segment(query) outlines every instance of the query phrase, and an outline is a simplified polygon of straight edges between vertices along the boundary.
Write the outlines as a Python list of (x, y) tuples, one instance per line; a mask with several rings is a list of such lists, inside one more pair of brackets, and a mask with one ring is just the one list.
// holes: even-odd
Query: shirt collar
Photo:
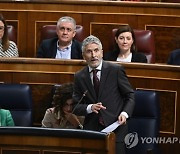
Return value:
[(57, 49), (60, 51), (69, 50), (67, 49), (71, 48), (72, 44), (72, 40), (71, 42), (66, 48), (62, 49), (59, 48), (59, 39), (57, 42)]

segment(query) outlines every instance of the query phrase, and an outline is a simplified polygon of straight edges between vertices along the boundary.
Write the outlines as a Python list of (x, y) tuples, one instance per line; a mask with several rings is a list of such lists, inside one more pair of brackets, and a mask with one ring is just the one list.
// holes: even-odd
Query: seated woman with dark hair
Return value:
[(145, 55), (143, 53), (137, 52), (137, 48), (135, 44), (135, 35), (133, 29), (128, 25), (126, 26), (120, 27), (117, 31), (115, 35), (115, 40), (116, 44), (113, 51), (106, 52), (104, 55), (104, 60), (114, 61), (127, 62), (136, 62), (147, 63), (147, 59)]
[(6, 22), (1, 13), (0, 16), (0, 57), (19, 57), (18, 49), (16, 44), (15, 43), (15, 42), (9, 40), (8, 35), (7, 23)]
[(13, 119), (9, 110), (1, 109), (0, 110), (0, 126), (14, 126), (14, 123)]
[(79, 128), (83, 129), (82, 128), (83, 117), (78, 117), (72, 113), (73, 102), (72, 98), (73, 88), (73, 84), (71, 83), (67, 83), (60, 86), (58, 86), (53, 97), (53, 106), (55, 107), (47, 109), (46, 112), (42, 121), (42, 127), (59, 128)]

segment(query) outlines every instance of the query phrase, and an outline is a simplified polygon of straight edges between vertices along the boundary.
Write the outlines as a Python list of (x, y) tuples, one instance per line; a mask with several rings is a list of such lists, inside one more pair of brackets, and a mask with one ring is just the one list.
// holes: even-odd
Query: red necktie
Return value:
[(100, 83), (98, 76), (97, 78), (97, 74), (98, 70), (97, 69), (93, 69), (95, 70), (92, 70), (93, 74), (93, 82), (95, 91), (97, 96), (98, 96), (99, 91), (99, 87)]

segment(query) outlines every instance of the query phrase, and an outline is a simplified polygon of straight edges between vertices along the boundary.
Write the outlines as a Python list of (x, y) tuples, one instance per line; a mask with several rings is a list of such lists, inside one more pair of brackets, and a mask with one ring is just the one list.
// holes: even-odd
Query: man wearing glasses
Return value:
[(57, 22), (57, 26), (56, 31), (58, 37), (53, 38), (45, 40), (43, 40), (38, 50), (37, 55), (38, 58), (47, 58), (66, 59), (82, 59), (81, 43), (74, 39), (73, 39), (76, 34), (76, 22), (73, 18), (68, 16), (63, 16), (65, 17), (61, 17)]

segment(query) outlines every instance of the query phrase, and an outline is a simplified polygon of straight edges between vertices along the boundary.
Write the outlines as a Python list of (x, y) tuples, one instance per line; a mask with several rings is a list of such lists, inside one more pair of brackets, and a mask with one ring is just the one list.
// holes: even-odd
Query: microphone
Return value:
[[(72, 114), (73, 114), (77, 106), (81, 103), (83, 99), (86, 95), (88, 91), (87, 89), (83, 94), (79, 101), (78, 102), (73, 109), (71, 113)], [(83, 129), (83, 127), (81, 123), (80, 123), (78, 119), (77, 120), (77, 121), (79, 124), (80, 129)], [(66, 118), (66, 122), (65, 123), (67, 122), (70, 117), (70, 115)]]
[(75, 106), (72, 111), (73, 114), (77, 106), (81, 103), (83, 99), (86, 95), (88, 91), (87, 89), (83, 94), (79, 101), (78, 102)]

